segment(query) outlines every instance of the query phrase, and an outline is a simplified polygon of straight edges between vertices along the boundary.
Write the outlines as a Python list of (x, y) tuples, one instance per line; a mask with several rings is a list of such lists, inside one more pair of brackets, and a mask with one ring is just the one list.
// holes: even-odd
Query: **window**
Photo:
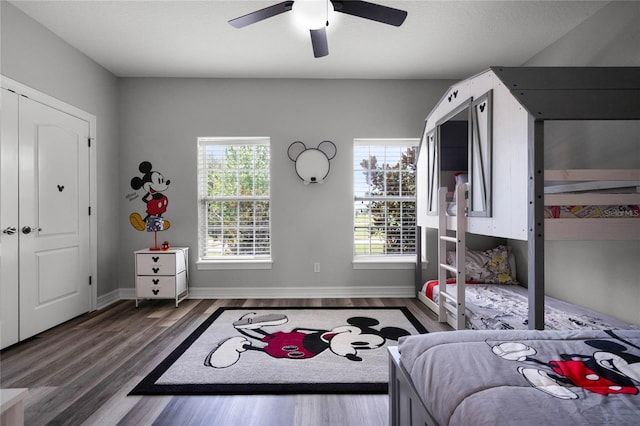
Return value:
[(415, 260), (416, 246), (416, 157), (419, 139), (355, 139), (354, 144), (354, 258), (362, 260), (373, 259), (382, 257), (386, 260)]
[(238, 262), (271, 261), (270, 217), (270, 138), (198, 138), (199, 150), (198, 164), (199, 180), (199, 260), (212, 263), (222, 261)]

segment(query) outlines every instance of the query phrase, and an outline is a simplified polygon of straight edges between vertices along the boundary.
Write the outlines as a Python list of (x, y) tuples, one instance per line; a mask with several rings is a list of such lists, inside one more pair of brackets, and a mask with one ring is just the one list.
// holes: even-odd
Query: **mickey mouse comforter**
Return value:
[(553, 331), (516, 330), (512, 331), (494, 330), (481, 331), (464, 330), (405, 337), (400, 340), (399, 347), (401, 363), (410, 374), (417, 391), (434, 419), (441, 425), (607, 425), (640, 425), (640, 330), (587, 330)]

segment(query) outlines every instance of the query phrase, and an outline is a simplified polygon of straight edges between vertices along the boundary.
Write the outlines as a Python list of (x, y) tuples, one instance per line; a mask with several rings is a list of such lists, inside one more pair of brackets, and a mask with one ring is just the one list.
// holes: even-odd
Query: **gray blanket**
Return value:
[(410, 374), (417, 390), (433, 417), (442, 425), (602, 425), (606, 424), (627, 425), (640, 425), (640, 330), (578, 330), (564, 331), (496, 330), (480, 331), (465, 330), (404, 337), (399, 342), (401, 362)]

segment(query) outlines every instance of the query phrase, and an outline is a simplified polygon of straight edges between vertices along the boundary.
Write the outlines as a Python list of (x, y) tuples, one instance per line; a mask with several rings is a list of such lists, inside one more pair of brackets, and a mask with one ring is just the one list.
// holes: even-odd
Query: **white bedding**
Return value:
[[(466, 286), (466, 328), (477, 330), (494, 329), (528, 329), (528, 300), (527, 289), (518, 285), (471, 284)], [(582, 307), (564, 302), (547, 296), (545, 300), (545, 329), (552, 330), (593, 329), (628, 329), (636, 327), (606, 315), (598, 313)], [(433, 289), (433, 295), (432, 300), (437, 304), (439, 299), (437, 284)], [(448, 284), (448, 293), (456, 294), (456, 284)], [(422, 294), (425, 295), (427, 283), (422, 290)]]

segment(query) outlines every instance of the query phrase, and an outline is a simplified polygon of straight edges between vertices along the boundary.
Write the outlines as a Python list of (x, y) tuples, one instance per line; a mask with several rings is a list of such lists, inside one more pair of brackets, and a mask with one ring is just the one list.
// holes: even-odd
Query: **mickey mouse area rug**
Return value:
[(406, 307), (351, 308), (220, 308), (214, 313), (131, 391), (129, 395), (206, 395), (223, 394), (386, 393), (388, 389), (388, 353), (386, 347), (397, 345), (397, 340), (404, 335), (427, 333), (425, 329)]

